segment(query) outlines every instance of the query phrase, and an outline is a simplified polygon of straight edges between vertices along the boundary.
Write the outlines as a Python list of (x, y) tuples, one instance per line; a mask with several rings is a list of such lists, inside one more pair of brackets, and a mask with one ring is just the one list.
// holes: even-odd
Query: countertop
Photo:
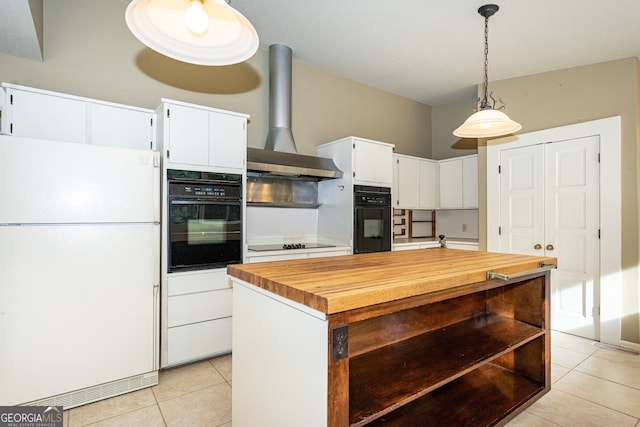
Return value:
[(462, 286), (486, 281), (486, 273), (490, 270), (504, 274), (509, 274), (537, 269), (540, 262), (556, 264), (555, 258), (437, 248), (409, 251), (372, 253), (288, 261), (280, 261), (252, 264), (237, 264), (228, 266), (227, 271), (229, 275), (326, 314), (332, 314), (424, 294), (449, 291)]
[[(419, 237), (417, 238), (394, 238), (392, 242), (393, 245), (409, 244), (432, 243), (438, 243), (440, 238), (434, 237)], [(467, 238), (447, 237), (445, 240), (449, 243), (476, 244), (478, 244), (478, 239)]]

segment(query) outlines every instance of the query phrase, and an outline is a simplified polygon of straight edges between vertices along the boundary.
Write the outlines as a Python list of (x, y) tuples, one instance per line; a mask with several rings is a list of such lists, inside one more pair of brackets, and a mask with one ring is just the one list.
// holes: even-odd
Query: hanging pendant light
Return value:
[(487, 138), (505, 135), (516, 132), (522, 128), (520, 124), (512, 120), (504, 113), (495, 109), (495, 101), (492, 97), (492, 104), (489, 103), (488, 86), (488, 19), (499, 10), (499, 6), (494, 4), (489, 4), (480, 7), (477, 12), (485, 18), (485, 34), (484, 67), (483, 96), (478, 102), (476, 112), (469, 117), (461, 126), (454, 130), (453, 134), (458, 137), (463, 138)]
[(220, 66), (242, 62), (254, 55), (259, 45), (258, 36), (253, 26), (243, 15), (233, 8), (224, 0), (133, 0), (126, 9), (125, 18), (130, 31), (145, 45), (161, 54), (183, 62), (201, 65)]

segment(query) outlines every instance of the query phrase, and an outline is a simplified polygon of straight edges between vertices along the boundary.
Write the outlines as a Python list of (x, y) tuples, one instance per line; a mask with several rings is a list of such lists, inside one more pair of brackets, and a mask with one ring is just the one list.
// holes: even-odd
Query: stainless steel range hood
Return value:
[(260, 176), (277, 177), (292, 179), (300, 178), (305, 179), (329, 179), (342, 177), (342, 173), (331, 159), (297, 154), (295, 143), (291, 129), (291, 113), (292, 51), (287, 45), (275, 44), (269, 47), (269, 131), (264, 149), (248, 148), (247, 153), (247, 170)]
[(264, 176), (274, 176), (286, 178), (306, 178), (327, 179), (338, 178), (342, 177), (342, 173), (331, 159), (263, 149), (247, 148), (247, 170), (259, 173)]

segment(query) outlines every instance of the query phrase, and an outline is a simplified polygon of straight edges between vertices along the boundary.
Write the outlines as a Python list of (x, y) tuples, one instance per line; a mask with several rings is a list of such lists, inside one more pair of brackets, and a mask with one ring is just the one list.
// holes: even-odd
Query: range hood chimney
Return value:
[(258, 173), (262, 176), (273, 176), (293, 178), (320, 179), (341, 178), (342, 173), (331, 159), (297, 154), (295, 142), (291, 129), (292, 103), (292, 50), (287, 46), (280, 44), (274, 44), (269, 47), (269, 130), (264, 150), (252, 148), (247, 149), (247, 170)]

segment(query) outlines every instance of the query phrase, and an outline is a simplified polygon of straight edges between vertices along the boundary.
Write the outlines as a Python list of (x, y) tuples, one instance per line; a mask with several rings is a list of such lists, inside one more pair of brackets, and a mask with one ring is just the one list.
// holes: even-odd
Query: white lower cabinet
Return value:
[(401, 244), (397, 245), (392, 245), (392, 250), (394, 251), (413, 250), (420, 249), (420, 245), (418, 244)]
[(392, 250), (395, 251), (409, 250), (420, 249), (427, 249), (440, 247), (439, 241), (430, 241), (432, 242), (409, 243), (401, 243), (392, 245)]
[(479, 247), (478, 243), (459, 243), (456, 242), (452, 243), (447, 243), (447, 248), (454, 249), (470, 250), (474, 251), (478, 251)]
[(321, 257), (334, 256), (351, 255), (353, 251), (349, 250), (339, 250), (337, 251), (313, 252), (310, 252), (308, 255), (309, 258), (317, 258)]
[(294, 254), (290, 252), (284, 253), (279, 253), (271, 255), (247, 255), (246, 263), (268, 262), (273, 261), (294, 260), (301, 259), (348, 255), (352, 254), (352, 251), (348, 249), (332, 249), (334, 250), (306, 252), (297, 250)]
[(296, 253), (294, 254), (282, 254), (270, 255), (252, 256), (250, 254), (247, 258), (247, 263), (266, 262), (276, 261), (289, 260), (303, 259), (308, 258), (308, 253)]
[(161, 367), (168, 367), (229, 352), (231, 351), (232, 291), (225, 267), (220, 269), (168, 274), (163, 302), (165, 311), (162, 338)]
[[(395, 251), (436, 248), (440, 247), (439, 241), (433, 241), (429, 242), (396, 243), (392, 245), (392, 250)], [(463, 241), (465, 240), (457, 241), (453, 241), (447, 242), (446, 246), (450, 249), (459, 249), (477, 251), (479, 250), (479, 245), (477, 241)]]
[(167, 324), (168, 328), (194, 323), (227, 317), (231, 317), (232, 313), (232, 308), (231, 304), (232, 296), (232, 289), (226, 289), (199, 293), (169, 297)]
[(167, 338), (171, 344), (167, 351), (167, 359), (168, 365), (175, 365), (203, 358), (203, 356), (221, 354), (230, 352), (231, 344), (232, 318), (229, 317), (220, 319), (177, 327), (169, 328)]

